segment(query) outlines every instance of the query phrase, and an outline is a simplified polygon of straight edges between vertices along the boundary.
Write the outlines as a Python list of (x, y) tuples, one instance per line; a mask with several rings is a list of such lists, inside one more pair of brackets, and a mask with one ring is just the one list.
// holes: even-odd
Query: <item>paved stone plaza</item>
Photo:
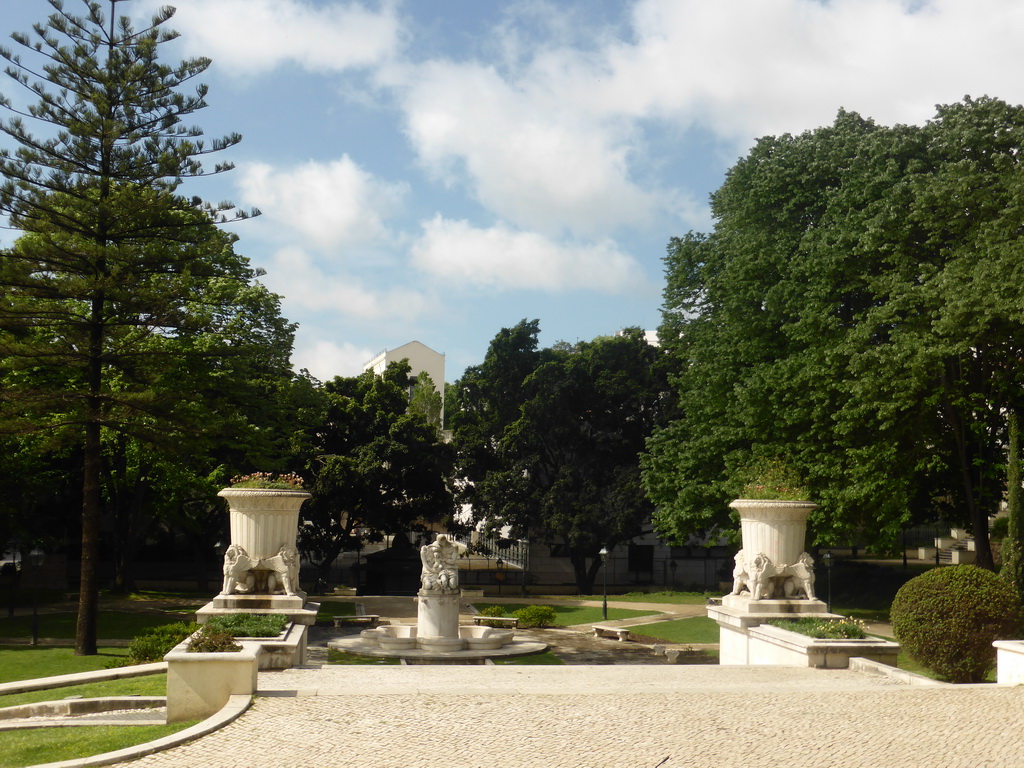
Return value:
[(624, 665), (549, 667), (342, 666), (260, 673), (261, 696), (238, 721), (200, 740), (124, 765), (220, 768), (348, 767), (369, 768), (638, 768), (706, 766), (716, 768), (868, 768), (1019, 768), (1024, 765), (1024, 689), (992, 686), (916, 687), (857, 672), (789, 668), (646, 665)]

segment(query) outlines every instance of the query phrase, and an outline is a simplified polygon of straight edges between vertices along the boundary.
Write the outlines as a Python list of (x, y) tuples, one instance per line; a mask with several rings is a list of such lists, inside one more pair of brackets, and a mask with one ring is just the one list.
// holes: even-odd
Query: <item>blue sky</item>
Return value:
[[(232, 227), (241, 238), (236, 248), (267, 271), (264, 282), (283, 297), (283, 313), (299, 325), (293, 362), (321, 379), (354, 374), (377, 352), (416, 339), (447, 355), (447, 379), (480, 362), (495, 332), (524, 318), (540, 319), (543, 344), (589, 339), (628, 326), (657, 327), (663, 276), (662, 256), (670, 236), (711, 228), (707, 197), (758, 136), (807, 130), (831, 122), (840, 106), (885, 123), (922, 123), (934, 115), (934, 104), (958, 101), (966, 94), (1024, 102), (1024, 4), (1017, 0), (557, 0), (169, 0), (178, 10), (170, 25), (182, 34), (164, 57), (210, 56), (208, 108), (194, 116), (210, 137), (240, 131), (244, 142), (223, 155), (237, 165), (231, 173), (194, 183), (188, 192), (262, 209), (264, 216)], [(0, 35), (28, 29), (52, 10), (46, 0), (1, 0)], [(120, 10), (145, 19), (161, 2), (130, 0)], [(16, 97), (14, 83), (0, 81), (2, 92)], [(64, 0), (69, 11), (79, 9), (81, 0)]]

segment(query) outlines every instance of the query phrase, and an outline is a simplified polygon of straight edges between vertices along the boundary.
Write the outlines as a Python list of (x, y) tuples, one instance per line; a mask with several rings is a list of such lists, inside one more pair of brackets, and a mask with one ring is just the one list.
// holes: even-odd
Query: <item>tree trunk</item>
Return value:
[(1021, 466), (1019, 424), (1019, 417), (1016, 409), (1010, 409), (1008, 416), (1008, 429), (1007, 490), (1008, 531), (1001, 548), (1001, 576), (1013, 585), (1018, 593), (1024, 598), (1024, 530), (1024, 507), (1021, 490)]
[(97, 654), (98, 576), (99, 524), (101, 508), (100, 474), (101, 426), (98, 419), (87, 423), (83, 467), (84, 472), (83, 489), (81, 562), (78, 613), (76, 627), (75, 656), (92, 655)]
[(589, 556), (585, 553), (570, 549), (570, 560), (572, 564), (578, 593), (582, 595), (594, 594), (594, 586), (597, 576), (602, 564), (602, 559), (598, 556)]
[[(103, 364), (102, 358), (104, 329), (103, 323), (104, 291), (98, 290), (91, 301), (85, 430), (85, 440), (83, 458), (83, 494), (81, 562), (78, 615), (76, 625), (75, 656), (95, 655), (97, 651), (98, 584), (99, 528), (102, 505), (101, 487), (102, 429), (102, 386)], [(101, 263), (101, 272), (106, 268)]]
[(982, 484), (984, 480), (980, 478), (976, 486), (972, 473), (977, 470), (979, 456), (971, 449), (968, 424), (963, 411), (951, 402), (949, 376), (943, 375), (943, 384), (946, 391), (946, 400), (943, 409), (949, 424), (954, 444), (964, 498), (974, 536), (976, 549), (976, 564), (991, 571), (995, 570), (988, 532), (988, 510), (981, 501), (985, 496)]

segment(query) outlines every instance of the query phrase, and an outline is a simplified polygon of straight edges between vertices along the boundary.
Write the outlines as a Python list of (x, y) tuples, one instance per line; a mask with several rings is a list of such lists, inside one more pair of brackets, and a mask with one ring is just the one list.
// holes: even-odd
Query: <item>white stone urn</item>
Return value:
[(743, 551), (750, 556), (761, 553), (767, 556), (776, 567), (791, 565), (797, 562), (804, 551), (807, 517), (819, 505), (806, 501), (736, 499), (728, 505), (740, 513)]
[[(298, 562), (296, 547), (300, 505), (312, 496), (306, 491), (233, 487), (221, 490), (217, 495), (226, 499), (229, 505), (231, 546), (228, 555), (235, 555), (231, 562), (237, 562), (233, 576), (239, 583), (243, 582), (242, 573), (269, 569), (283, 573), (288, 569), (281, 561), (284, 554), (292, 571), (286, 574), (289, 580), (289, 595), (297, 590)], [(226, 580), (223, 594), (232, 593), (236, 587)], [(243, 552), (241, 559), (234, 553), (240, 548)], [(225, 565), (226, 576), (229, 568)]]

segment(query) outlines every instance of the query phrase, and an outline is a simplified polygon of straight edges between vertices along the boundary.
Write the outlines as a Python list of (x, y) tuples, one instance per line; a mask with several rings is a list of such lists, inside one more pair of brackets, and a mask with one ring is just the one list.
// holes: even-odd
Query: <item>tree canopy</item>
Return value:
[(305, 474), (313, 479), (309, 488), (313, 498), (303, 508), (299, 548), (315, 565), (329, 566), (343, 550), (357, 550), (365, 540), (381, 541), (384, 536), (425, 529), (428, 524), (449, 521), (454, 513), (454, 502), (450, 486), (453, 456), (450, 446), (442, 442), (438, 428), (410, 404), (410, 367), (407, 360), (390, 363), (380, 377), (369, 370), (356, 377), (338, 377), (322, 385), (320, 412), (310, 416), (301, 451)]
[(859, 540), (894, 549), (904, 524), (942, 520), (969, 524), (978, 539), (978, 562), (992, 567), (986, 524), (1004, 496), (1007, 413), (1020, 409), (1024, 342), (1024, 305), (1017, 290), (1024, 268), (1021, 255), (1024, 110), (987, 97), (941, 107), (925, 126), (884, 126), (842, 110), (832, 125), (796, 136), (765, 137), (731, 169), (724, 184), (712, 197), (714, 232), (674, 238), (669, 244), (662, 338), (682, 367), (678, 380), (681, 417), (652, 436), (645, 459), (645, 483), (657, 506), (659, 530), (674, 538), (729, 522), (726, 505), (739, 469), (756, 456), (780, 456), (797, 468), (820, 507), (810, 522), (820, 542)]
[[(226, 356), (245, 356), (258, 346), (277, 345), (277, 351), (263, 361), (280, 365), (289, 355), (292, 328), (276, 314), (276, 298), (251, 281), (258, 275), (233, 249), (234, 237), (217, 230), (216, 223), (247, 215), (226, 203), (212, 205), (178, 194), (183, 180), (206, 175), (200, 158), (239, 142), (235, 134), (204, 144), (201, 130), (181, 121), (205, 106), (205, 85), (188, 94), (181, 90), (205, 70), (210, 60), (197, 57), (169, 67), (158, 60), (159, 48), (176, 36), (164, 27), (174, 9), (162, 7), (143, 30), (134, 29), (129, 18), (116, 16), (116, 0), (82, 2), (83, 16), (66, 11), (62, 0), (49, 0), (55, 12), (30, 35), (13, 34), (20, 51), (0, 47), (8, 75), (36, 101), (25, 110), (0, 95), (0, 105), (12, 115), (0, 127), (18, 148), (0, 150), (0, 210), (22, 234), (14, 247), (0, 253), (0, 358), (4, 364), (3, 422), (8, 430), (46, 429), (82, 444), (82, 564), (76, 654), (95, 654), (98, 525), (102, 503), (101, 457), (104, 429), (115, 429), (140, 439), (165, 441), (197, 423), (199, 398), (181, 395), (206, 391)], [(230, 164), (216, 164), (211, 173), (229, 170)]]
[(539, 322), (524, 320), (511, 329), (503, 329), (493, 340), (482, 365), (468, 369), (453, 389), (455, 402), (449, 404), (461, 476), (465, 479), (464, 500), (472, 506), (474, 518), (497, 530), (509, 525), (512, 537), (533, 537), (566, 546), (581, 593), (590, 593), (600, 562), (598, 552), (638, 536), (652, 511), (640, 483), (639, 454), (662, 410), (665, 379), (661, 350), (647, 344), (640, 331), (542, 350), (538, 348)]

